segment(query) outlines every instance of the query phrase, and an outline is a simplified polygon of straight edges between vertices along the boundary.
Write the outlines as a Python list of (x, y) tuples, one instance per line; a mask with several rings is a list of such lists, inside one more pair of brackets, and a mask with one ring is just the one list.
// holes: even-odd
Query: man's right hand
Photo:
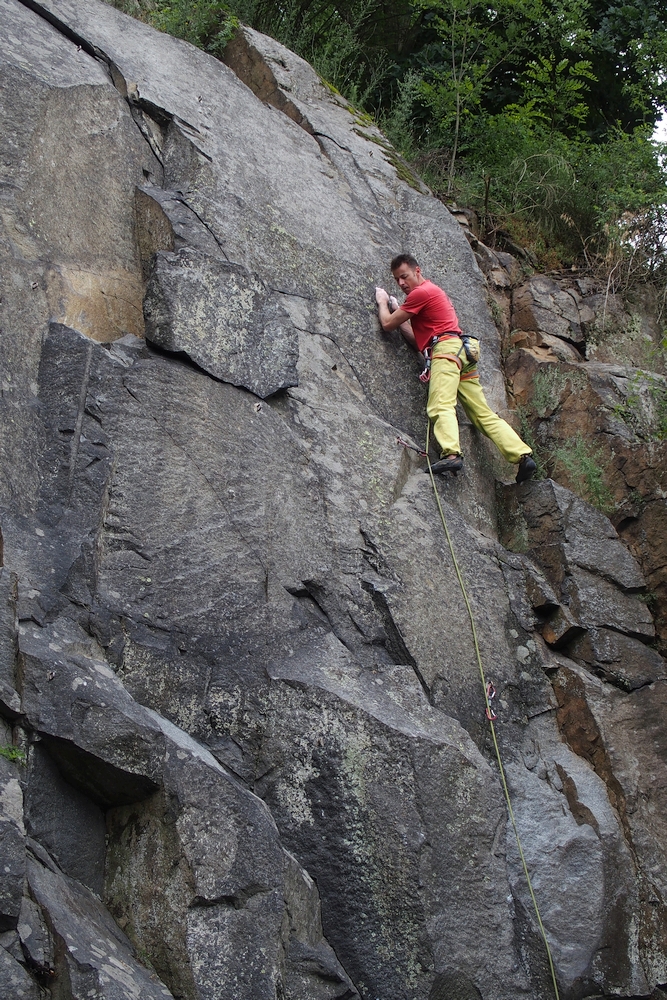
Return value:
[(375, 293), (376, 303), (379, 305), (387, 305), (389, 301), (389, 296), (386, 290), (376, 285)]

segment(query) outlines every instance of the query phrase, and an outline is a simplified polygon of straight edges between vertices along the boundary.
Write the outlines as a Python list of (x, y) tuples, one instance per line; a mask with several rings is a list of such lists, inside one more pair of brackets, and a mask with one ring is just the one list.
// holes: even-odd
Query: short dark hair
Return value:
[(419, 266), (417, 260), (410, 254), (404, 253), (396, 256), (392, 259), (390, 266), (392, 273), (398, 268), (403, 265), (406, 265), (413, 269)]

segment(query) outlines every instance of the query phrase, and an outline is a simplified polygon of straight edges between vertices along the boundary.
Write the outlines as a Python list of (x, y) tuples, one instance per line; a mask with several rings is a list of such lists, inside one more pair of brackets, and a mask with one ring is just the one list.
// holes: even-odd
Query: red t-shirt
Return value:
[(445, 292), (427, 278), (423, 283), (410, 291), (400, 308), (409, 313), (411, 318), (411, 323), (418, 349), (422, 352), (429, 344), (434, 335), (449, 332), (456, 334), (461, 332), (453, 305)]

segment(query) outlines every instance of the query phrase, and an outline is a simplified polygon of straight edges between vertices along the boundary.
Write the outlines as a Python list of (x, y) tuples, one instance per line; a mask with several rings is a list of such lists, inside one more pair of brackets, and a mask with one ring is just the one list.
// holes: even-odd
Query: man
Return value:
[(493, 441), (508, 462), (519, 465), (516, 483), (530, 479), (537, 469), (530, 448), (507, 423), (490, 409), (480, 385), (477, 364), (479, 353), (478, 340), (466, 337), (461, 331), (453, 305), (444, 291), (423, 276), (415, 258), (407, 253), (393, 258), (390, 265), (395, 280), (406, 297), (402, 306), (381, 287), (375, 288), (381, 326), (386, 333), (399, 328), (408, 344), (425, 355), (431, 366), (427, 410), (441, 453), (441, 459), (432, 465), (433, 473), (458, 472), (463, 468), (455, 406), (458, 397), (474, 426)]

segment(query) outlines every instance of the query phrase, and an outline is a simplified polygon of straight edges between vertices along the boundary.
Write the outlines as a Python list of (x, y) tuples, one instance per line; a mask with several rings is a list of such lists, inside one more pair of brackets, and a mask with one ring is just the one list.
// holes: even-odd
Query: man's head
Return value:
[(408, 294), (412, 289), (423, 283), (424, 279), (417, 261), (412, 255), (406, 254), (400, 254), (393, 259), (390, 265), (393, 276), (404, 294)]

